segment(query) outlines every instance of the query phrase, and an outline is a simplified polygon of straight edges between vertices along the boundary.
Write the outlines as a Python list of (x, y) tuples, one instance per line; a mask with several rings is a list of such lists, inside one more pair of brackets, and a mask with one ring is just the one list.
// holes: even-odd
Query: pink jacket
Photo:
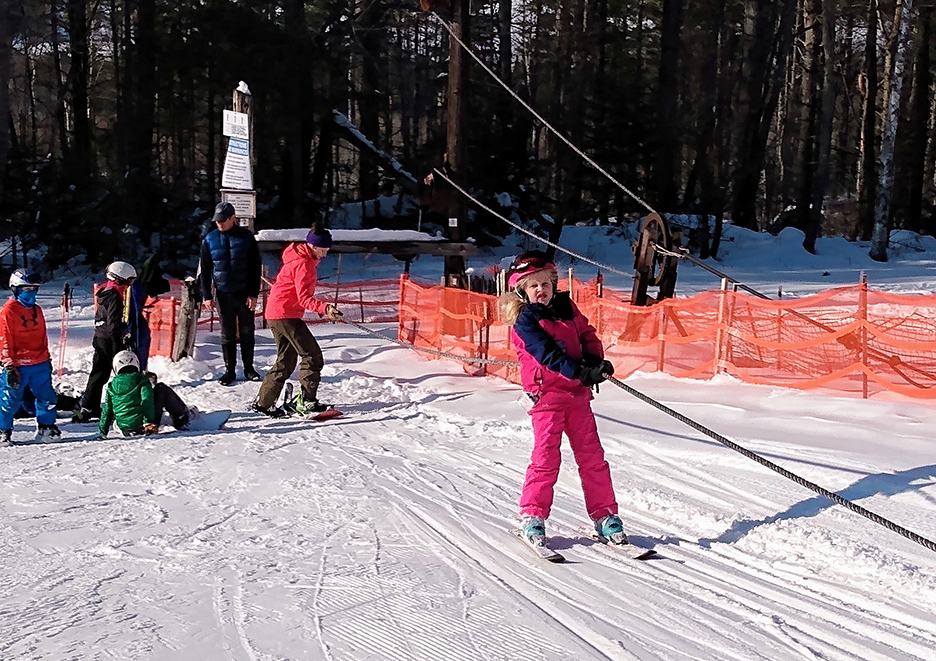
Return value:
[(309, 244), (296, 242), (287, 245), (282, 254), (282, 267), (277, 276), (269, 295), (265, 309), (266, 320), (287, 319), (301, 319), (306, 309), (324, 315), (327, 302), (314, 298), (317, 279), (317, 269), (319, 262), (313, 255)]
[(521, 366), (521, 380), (524, 390), (534, 395), (541, 396), (550, 392), (564, 392), (575, 395), (590, 395), (590, 389), (583, 385), (576, 376), (585, 353), (601, 359), (604, 355), (603, 347), (594, 329), (564, 291), (556, 294), (550, 305), (528, 304), (524, 306), (512, 330), (512, 336)]

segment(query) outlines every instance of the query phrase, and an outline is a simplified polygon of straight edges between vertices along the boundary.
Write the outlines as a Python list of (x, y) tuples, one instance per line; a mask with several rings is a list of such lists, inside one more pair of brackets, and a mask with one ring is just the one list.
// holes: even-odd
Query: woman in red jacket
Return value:
[(276, 403), (287, 380), (295, 368), (297, 361), (301, 356), (299, 379), (301, 389), (294, 407), (299, 414), (325, 411), (330, 407), (318, 401), (317, 393), (324, 364), (322, 350), (302, 318), (306, 310), (325, 315), (334, 322), (342, 315), (336, 306), (314, 297), (318, 264), (327, 254), (332, 245), (332, 235), (325, 229), (316, 226), (308, 234), (305, 243), (296, 242), (288, 245), (282, 253), (282, 266), (271, 289), (265, 308), (265, 314), (277, 348), (276, 362), (263, 380), (253, 409), (272, 417), (282, 417), (288, 413), (281, 408), (277, 408)]

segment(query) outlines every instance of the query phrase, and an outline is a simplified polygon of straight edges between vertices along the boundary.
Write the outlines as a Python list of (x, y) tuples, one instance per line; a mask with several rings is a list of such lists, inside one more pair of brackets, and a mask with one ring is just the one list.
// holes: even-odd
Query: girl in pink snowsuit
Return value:
[(591, 388), (613, 372), (613, 365), (605, 360), (603, 347), (594, 329), (566, 292), (555, 292), (559, 274), (546, 255), (539, 251), (530, 251), (515, 259), (508, 272), (508, 291), (499, 301), (503, 320), (513, 328), (511, 333), (521, 365), (522, 386), (535, 402), (530, 412), (534, 434), (534, 444), (519, 503), (524, 536), (534, 542), (545, 537), (545, 519), (549, 516), (561, 460), (560, 444), (563, 432), (568, 437), (578, 469), (587, 511), (603, 541), (626, 543), (613, 489), (609, 465), (605, 459), (590, 401), (592, 397)]

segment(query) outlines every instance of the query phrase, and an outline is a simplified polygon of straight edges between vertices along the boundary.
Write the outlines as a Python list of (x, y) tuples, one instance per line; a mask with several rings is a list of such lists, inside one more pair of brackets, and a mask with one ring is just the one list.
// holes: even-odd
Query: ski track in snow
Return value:
[[(551, 545), (570, 560), (563, 566), (539, 561), (509, 533), (531, 443), (530, 423), (514, 402), (520, 390), (502, 381), (469, 377), (449, 363), (425, 360), (341, 326), (317, 327), (327, 358), (321, 393), (348, 415), (325, 423), (261, 419), (246, 410), (258, 386), (239, 382), (232, 389), (194, 378), (173, 383), (185, 400), (203, 409), (234, 408), (229, 424), (216, 434), (174, 433), (149, 437), (3, 449), (0, 485), (2, 584), (0, 604), (0, 658), (63, 659), (107, 658), (401, 660), (593, 659), (925, 661), (936, 647), (936, 555), (820, 498), (607, 386), (594, 403), (628, 535), (657, 546), (658, 558), (631, 561), (587, 538), (580, 485), (567, 447), (548, 530)], [(888, 472), (867, 457), (784, 440), (783, 428), (744, 421), (753, 413), (745, 401), (726, 406), (714, 387), (684, 385), (667, 404), (718, 430), (758, 428), (758, 436), (738, 440), (806, 478), (846, 491), (867, 476)], [(923, 464), (893, 493), (864, 492), (853, 496), (932, 538), (935, 470)], [(908, 444), (928, 440), (932, 414), (876, 422)], [(819, 407), (808, 423), (845, 439), (865, 422)], [(272, 363), (272, 348), (263, 331), (257, 361)], [(65, 435), (87, 436), (89, 425), (67, 425)], [(16, 421), (18, 435), (32, 428), (28, 421)], [(87, 362), (83, 354), (70, 357), (69, 366)]]

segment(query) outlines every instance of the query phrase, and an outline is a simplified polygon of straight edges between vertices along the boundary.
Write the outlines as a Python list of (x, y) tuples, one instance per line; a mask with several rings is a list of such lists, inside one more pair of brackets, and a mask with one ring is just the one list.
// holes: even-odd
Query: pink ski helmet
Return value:
[(514, 259), (507, 272), (507, 285), (509, 290), (515, 290), (518, 283), (521, 279), (527, 276), (540, 271), (549, 270), (556, 271), (556, 267), (549, 259), (545, 252), (537, 250), (534, 250), (523, 253)]

